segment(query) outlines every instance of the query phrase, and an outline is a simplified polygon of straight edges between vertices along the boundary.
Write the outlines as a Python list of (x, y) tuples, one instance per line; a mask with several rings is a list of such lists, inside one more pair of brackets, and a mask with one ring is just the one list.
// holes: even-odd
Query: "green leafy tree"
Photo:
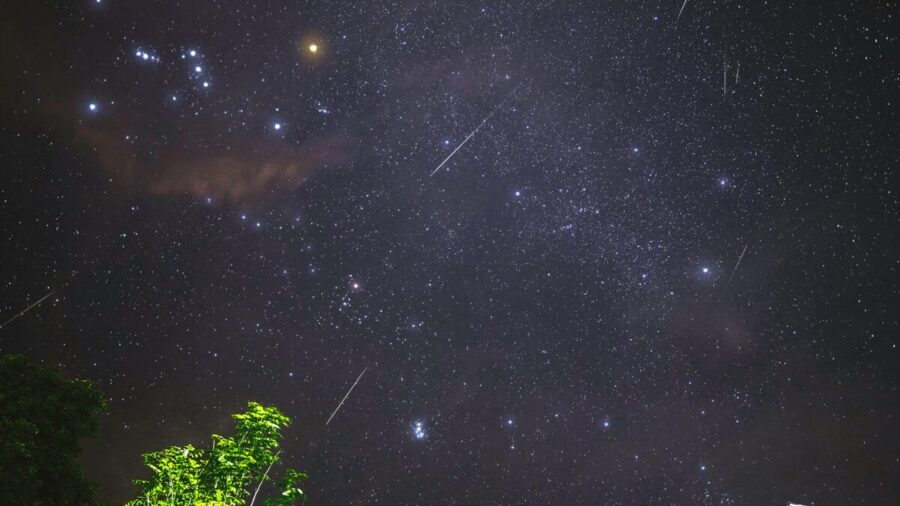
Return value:
[(96, 434), (98, 426), (98, 416), (107, 407), (102, 394), (91, 386), (89, 381), (64, 379), (56, 369), (36, 364), (20, 355), (7, 355), (0, 358), (0, 504), (11, 506), (78, 506), (93, 503), (95, 485), (84, 477), (76, 459), (81, 452), (79, 439)]
[[(126, 506), (234, 506), (254, 503), (264, 482), (271, 480), (270, 471), (280, 458), (279, 443), (282, 430), (290, 424), (290, 419), (274, 407), (267, 407), (251, 401), (245, 413), (232, 415), (236, 425), (234, 437), (212, 435), (212, 447), (208, 450), (198, 449), (190, 445), (180, 447), (176, 446), (144, 455), (144, 461), (154, 474), (151, 479), (134, 481), (143, 491), (139, 497), (129, 502)], [(301, 482), (307, 478), (306, 474), (288, 469), (279, 483), (280, 495), (265, 501), (265, 506), (288, 506), (305, 501), (306, 495), (300, 487)]]

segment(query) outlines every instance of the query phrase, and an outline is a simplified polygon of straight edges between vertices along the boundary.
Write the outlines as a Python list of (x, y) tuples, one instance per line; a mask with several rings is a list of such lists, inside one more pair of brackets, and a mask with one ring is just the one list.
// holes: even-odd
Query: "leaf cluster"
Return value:
[(0, 357), (0, 503), (11, 506), (60, 506), (88, 504), (93, 501), (95, 485), (84, 477), (76, 460), (81, 451), (79, 439), (96, 434), (99, 423), (99, 414), (106, 409), (106, 403), (101, 393), (85, 380), (67, 380), (56, 369), (34, 363), (19, 354)]
[[(234, 436), (213, 435), (211, 449), (205, 450), (190, 446), (176, 446), (145, 454), (144, 461), (154, 475), (148, 480), (135, 481), (143, 493), (126, 506), (236, 506), (254, 502), (262, 484), (271, 479), (269, 472), (280, 459), (279, 443), (282, 430), (290, 425), (290, 420), (276, 408), (250, 402), (245, 413), (231, 415), (235, 423)], [(280, 495), (266, 500), (266, 506), (289, 506), (305, 500), (306, 496), (299, 486), (307, 475), (288, 469), (279, 483)]]

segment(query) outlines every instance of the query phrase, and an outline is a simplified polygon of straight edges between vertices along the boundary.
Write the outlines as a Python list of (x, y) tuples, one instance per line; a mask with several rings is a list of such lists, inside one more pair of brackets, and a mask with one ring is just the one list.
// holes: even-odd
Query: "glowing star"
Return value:
[(413, 435), (415, 439), (420, 440), (424, 440), (427, 434), (424, 425), (423, 421), (415, 421), (412, 428), (413, 430)]
[(200, 66), (195, 66), (194, 70), (195, 70), (196, 73), (201, 73), (202, 71), (202, 67)]
[(708, 274), (710, 271), (711, 270), (707, 267), (703, 267), (701, 270), (703, 274)]
[(281, 123), (276, 123), (278, 122), (274, 123), (273, 128), (276, 130), (280, 130), (282, 127)]
[(318, 45), (313, 43), (314, 44), (309, 44), (308, 48), (309, 52), (313, 53), (314, 54), (318, 52)]
[(203, 86), (204, 88), (208, 88), (209, 86), (209, 82), (203, 82)]
[(191, 50), (190, 49), (189, 54), (191, 57), (195, 57), (197, 53), (196, 52), (195, 50)]
[(95, 111), (96, 111), (98, 107), (96, 103), (90, 103), (88, 107), (90, 111), (94, 112)]

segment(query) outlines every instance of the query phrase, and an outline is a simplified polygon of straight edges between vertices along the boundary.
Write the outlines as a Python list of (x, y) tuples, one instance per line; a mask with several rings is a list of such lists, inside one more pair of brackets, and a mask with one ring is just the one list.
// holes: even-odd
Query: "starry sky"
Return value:
[[(0, 330), (0, 352), (18, 352), (95, 382), (111, 401), (98, 438), (87, 443), (83, 464), (107, 501), (123, 501), (135, 495), (130, 480), (144, 476), (140, 453), (230, 430), (228, 417), (251, 400), (277, 405), (296, 422), (285, 436), (286, 463), (309, 473), (309, 505), (545, 504), (893, 504), (900, 503), (898, 326), (900, 237), (897, 177), (898, 13), (895, 2), (737, 1), (438, 1), (37, 0), (0, 2), (0, 315), (4, 321), (47, 294), (47, 299)], [(330, 424), (324, 423), (362, 371), (366, 371)]]

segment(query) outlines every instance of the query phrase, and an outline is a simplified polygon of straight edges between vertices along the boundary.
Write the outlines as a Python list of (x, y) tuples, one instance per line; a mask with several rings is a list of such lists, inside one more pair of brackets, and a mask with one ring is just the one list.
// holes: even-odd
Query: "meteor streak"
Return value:
[(745, 254), (749, 245), (749, 242), (743, 249), (733, 270), (725, 287), (726, 291), (729, 285), (730, 285)]
[(680, 10), (676, 19), (676, 23), (677, 23), (681, 16), (686, 5), (688, 0), (684, 0), (684, 2)]
[(367, 367), (363, 369), (363, 370), (340, 402), (327, 421), (325, 425), (327, 426), (334, 417), (338, 411), (342, 406), (352, 391), (358, 383), (364, 374), (367, 370)]
[(430, 173), (429, 177), (433, 176), (469, 141), (505, 103), (509, 98), (518, 88), (522, 84), (520, 83), (508, 94), (488, 116), (484, 118), (481, 122), (457, 147)]
[(0, 326), (0, 330), (4, 328), (15, 320), (43, 302), (45, 300), (54, 294), (57, 290), (53, 290), (11, 318), (5, 322)]

